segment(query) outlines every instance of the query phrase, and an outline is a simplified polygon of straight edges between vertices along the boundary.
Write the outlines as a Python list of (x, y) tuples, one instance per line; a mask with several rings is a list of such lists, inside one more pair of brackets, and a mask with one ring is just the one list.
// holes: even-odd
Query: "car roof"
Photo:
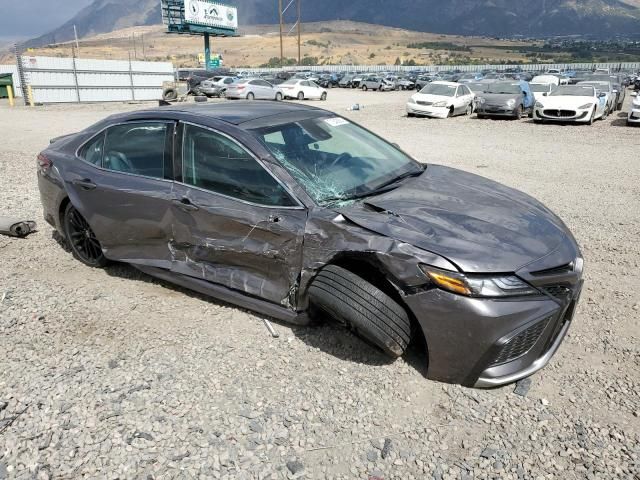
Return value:
[(155, 108), (147, 111), (158, 112), (168, 112), (181, 113), (200, 116), (222, 121), (232, 124), (237, 125), (254, 120), (291, 113), (318, 112), (323, 110), (313, 107), (299, 104), (279, 102), (255, 101), (230, 101), (223, 103), (209, 103), (200, 104), (196, 103), (188, 104), (177, 104)]

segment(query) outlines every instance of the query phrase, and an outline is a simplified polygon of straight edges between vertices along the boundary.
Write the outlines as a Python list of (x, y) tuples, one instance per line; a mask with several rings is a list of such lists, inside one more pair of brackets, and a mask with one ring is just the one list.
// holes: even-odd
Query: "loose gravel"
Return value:
[[(586, 257), (586, 285), (571, 332), (550, 365), (527, 382), (485, 392), (425, 380), (424, 353), (416, 350), (392, 363), (340, 328), (330, 324), (298, 329), (276, 323), (277, 340), (265, 328), (262, 317), (152, 279), (123, 264), (96, 271), (77, 263), (42, 217), (35, 175), (35, 157), (52, 137), (73, 132), (109, 114), (145, 106), (124, 104), (47, 106), (34, 108), (0, 106), (0, 215), (28, 216), (39, 221), (39, 232), (23, 240), (0, 237), (0, 479), (135, 479), (196, 478), (245, 479), (585, 479), (640, 479), (640, 269), (640, 167), (638, 162), (639, 130), (626, 127), (622, 113), (591, 126), (534, 125), (531, 121), (493, 121), (462, 117), (438, 121), (405, 117), (404, 104), (410, 94), (331, 90), (328, 102), (314, 104), (337, 111), (396, 142), (422, 161), (445, 164), (495, 179), (539, 198), (562, 217), (575, 234)], [(356, 102), (365, 109), (347, 111)]]

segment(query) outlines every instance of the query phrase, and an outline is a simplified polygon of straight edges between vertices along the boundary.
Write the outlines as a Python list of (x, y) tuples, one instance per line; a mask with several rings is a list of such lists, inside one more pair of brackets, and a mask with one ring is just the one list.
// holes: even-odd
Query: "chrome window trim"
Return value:
[[(307, 208), (289, 188), (265, 166), (263, 162), (247, 147), (231, 136), (214, 128), (188, 121), (179, 121), (184, 125), (189, 125), (209, 131), (226, 138), (237, 145), (243, 150), (247, 152), (284, 190), (298, 205), (296, 206), (284, 206), (260, 204), (241, 199), (216, 192), (175, 180), (173, 181), (176, 183), (227, 199), (240, 202), (249, 205), (262, 208), (293, 210), (306, 210)], [(183, 153), (185, 136), (183, 133), (182, 138), (182, 145), (179, 146)], [(184, 179), (184, 158), (182, 158), (182, 175)]]
[[(75, 158), (92, 167), (100, 171), (120, 174), (130, 176), (160, 181), (164, 182), (173, 183), (174, 179), (168, 179), (155, 177), (133, 173), (114, 170), (102, 167), (102, 165), (98, 166), (87, 161), (87, 160), (80, 156), (79, 152), (89, 143), (94, 140), (100, 135), (105, 134), (104, 144), (106, 144), (106, 136), (105, 132), (110, 128), (123, 125), (128, 125), (140, 123), (153, 123), (176, 124), (175, 120), (163, 119), (165, 120), (136, 120), (120, 122), (111, 124), (105, 127), (96, 133), (77, 148), (75, 152)], [(171, 160), (173, 164), (174, 159), (172, 154)]]

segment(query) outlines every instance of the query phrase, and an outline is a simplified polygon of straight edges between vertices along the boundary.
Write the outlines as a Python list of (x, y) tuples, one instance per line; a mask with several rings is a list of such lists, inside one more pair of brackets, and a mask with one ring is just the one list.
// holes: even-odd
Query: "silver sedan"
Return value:
[(243, 99), (252, 100), (256, 99), (281, 101), (284, 95), (282, 89), (262, 79), (256, 78), (249, 78), (245, 79), (241, 79), (229, 85), (226, 91), (226, 98), (231, 99)]

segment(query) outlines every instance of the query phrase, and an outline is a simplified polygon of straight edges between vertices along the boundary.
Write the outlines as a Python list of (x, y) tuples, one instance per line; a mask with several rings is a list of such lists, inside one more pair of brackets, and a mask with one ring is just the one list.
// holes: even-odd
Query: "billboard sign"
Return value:
[(184, 21), (188, 24), (234, 31), (238, 28), (237, 8), (205, 0), (184, 0)]

